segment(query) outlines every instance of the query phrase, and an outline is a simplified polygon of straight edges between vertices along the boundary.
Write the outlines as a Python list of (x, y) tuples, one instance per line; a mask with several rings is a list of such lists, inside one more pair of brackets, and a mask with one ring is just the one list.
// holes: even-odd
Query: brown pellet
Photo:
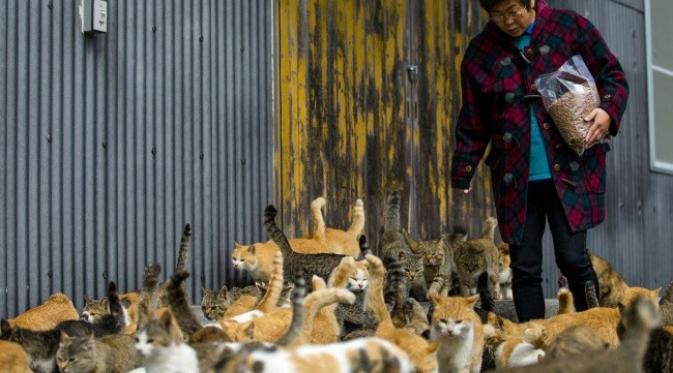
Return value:
[(597, 92), (588, 85), (585, 85), (586, 88), (584, 92), (569, 92), (564, 94), (549, 106), (548, 111), (555, 123), (559, 132), (569, 147), (574, 150), (577, 154), (581, 155), (586, 148), (587, 144), (585, 138), (592, 123), (584, 121), (584, 118), (590, 114), (592, 110), (596, 108), (599, 102)]

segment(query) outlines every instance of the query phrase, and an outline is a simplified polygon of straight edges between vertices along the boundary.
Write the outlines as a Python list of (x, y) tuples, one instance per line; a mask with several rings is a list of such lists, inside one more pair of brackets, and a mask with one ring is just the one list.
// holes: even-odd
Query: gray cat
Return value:
[(64, 332), (56, 356), (56, 361), (59, 368), (62, 373), (123, 373), (138, 367), (140, 362), (136, 355), (133, 337), (124, 335), (115, 335), (107, 336), (96, 340), (92, 333), (86, 337), (69, 337)]

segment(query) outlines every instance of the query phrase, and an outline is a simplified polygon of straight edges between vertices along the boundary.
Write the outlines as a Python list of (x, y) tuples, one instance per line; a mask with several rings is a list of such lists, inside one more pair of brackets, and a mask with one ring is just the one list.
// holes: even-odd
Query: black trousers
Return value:
[(542, 239), (547, 219), (553, 237), (554, 249), (556, 263), (563, 275), (567, 277), (570, 290), (573, 295), (576, 309), (580, 311), (587, 309), (585, 290), (586, 281), (594, 281), (595, 290), (599, 288), (596, 276), (586, 250), (586, 231), (572, 232), (567, 222), (563, 208), (552, 181), (529, 182), (527, 202), (527, 213), (522, 243), (510, 246), (511, 264), (513, 278), (512, 287), (515, 306), (519, 322), (540, 318), (544, 318), (545, 312), (544, 296), (542, 288)]

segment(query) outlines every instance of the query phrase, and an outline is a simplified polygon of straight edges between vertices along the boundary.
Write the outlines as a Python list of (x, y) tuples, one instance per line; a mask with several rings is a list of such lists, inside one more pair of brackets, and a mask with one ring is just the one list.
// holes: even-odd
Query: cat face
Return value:
[(256, 249), (254, 245), (245, 246), (235, 243), (235, 248), (232, 254), (232, 261), (235, 269), (240, 270), (253, 271), (258, 267), (258, 262), (256, 254)]
[(355, 261), (353, 257), (347, 256), (342, 259), (340, 263), (333, 271), (330, 277), (329, 282), (330, 287), (344, 287), (353, 292), (363, 292), (368, 288), (370, 275), (369, 272), (369, 263), (365, 260)]
[[(361, 292), (366, 290), (368, 286), (369, 282), (369, 274), (366, 268), (367, 267), (363, 265), (356, 268), (355, 272), (348, 278), (348, 282), (347, 289), (353, 292)], [(362, 261), (355, 264), (357, 264), (365, 261)]]
[(66, 334), (62, 333), (60, 343), (56, 355), (56, 362), (61, 372), (66, 373), (85, 372), (94, 371), (96, 366), (95, 341), (92, 333), (86, 337), (70, 337)]
[(109, 308), (107, 299), (103, 298), (99, 300), (94, 300), (89, 298), (85, 296), (85, 305), (82, 312), (81, 317), (82, 320), (92, 323), (99, 321), (102, 317), (109, 313)]
[(136, 334), (135, 341), (135, 348), (138, 353), (145, 357), (151, 355), (156, 349), (168, 347), (176, 344), (179, 342), (174, 330), (170, 313), (166, 312), (157, 320), (151, 320)]
[(425, 281), (424, 276), (424, 269), (423, 260), (421, 257), (411, 254), (406, 253), (402, 251), (399, 254), (399, 261), (404, 271), (406, 277), (409, 278), (412, 283), (421, 280)]
[(434, 310), (432, 314), (432, 322), (431, 333), (434, 338), (444, 337), (455, 338), (464, 338), (468, 336), (473, 332), (474, 328), (473, 313), (474, 315), (473, 307), (479, 297), (475, 296), (466, 298), (458, 297), (442, 297), (435, 294), (431, 294), (431, 299), (434, 305)]
[(227, 296), (228, 292), (226, 286), (224, 286), (217, 292), (211, 290), (206, 288), (202, 288), (203, 292), (203, 296), (201, 306), (202, 311), (205, 317), (210, 320), (216, 320), (222, 317), (230, 303)]

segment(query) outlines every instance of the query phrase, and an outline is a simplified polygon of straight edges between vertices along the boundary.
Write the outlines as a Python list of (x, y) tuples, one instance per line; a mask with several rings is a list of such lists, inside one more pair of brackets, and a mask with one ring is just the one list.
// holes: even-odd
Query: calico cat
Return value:
[(466, 298), (458, 297), (443, 297), (433, 294), (431, 298), (434, 308), (431, 319), (431, 327), (430, 338), (441, 342), (437, 357), (439, 364), (439, 370), (443, 372), (465, 372), (478, 373), (481, 369), (481, 362), (484, 345), (484, 332), (480, 317), (474, 310), (474, 306), (479, 299), (479, 295)]
[(133, 337), (122, 335), (111, 335), (95, 340), (93, 334), (83, 337), (70, 337), (63, 331), (56, 356), (56, 361), (61, 373), (124, 373), (139, 366), (139, 361), (136, 357), (134, 348)]
[(460, 295), (467, 296), (475, 294), (477, 290), (477, 284), (479, 277), (486, 272), (488, 279), (488, 290), (495, 299), (500, 299), (499, 277), (500, 273), (499, 262), (500, 254), (494, 242), (494, 235), (497, 222), (495, 218), (490, 217), (486, 219), (484, 229), (480, 238), (468, 240), (458, 245), (454, 250), (455, 272), (457, 276), (460, 288)]
[(624, 311), (619, 319), (619, 325), (621, 342), (617, 348), (610, 350), (599, 352), (594, 351), (575, 356), (571, 359), (561, 359), (545, 361), (539, 364), (514, 369), (498, 370), (498, 372), (511, 372), (526, 373), (530, 372), (571, 373), (609, 372), (614, 373), (636, 373), (643, 372), (643, 359), (646, 353), (651, 330), (660, 324), (656, 303), (644, 297), (637, 297)]
[(366, 260), (355, 261), (352, 257), (344, 257), (340, 263), (334, 270), (330, 276), (328, 283), (331, 288), (345, 288), (354, 294), (356, 298), (354, 304), (341, 303), (337, 305), (335, 313), (340, 326), (342, 340), (350, 338), (352, 332), (359, 331), (358, 336), (373, 335), (376, 325), (376, 321), (372, 312), (365, 310), (364, 301), (369, 282), (369, 278), (368, 265)]
[(6, 319), (0, 319), (0, 340), (16, 343), (22, 347), (28, 357), (28, 362), (32, 370), (38, 373), (49, 373), (58, 371), (55, 360), (61, 336), (61, 332), (54, 329), (46, 331), (37, 331), (11, 326)]
[(641, 295), (646, 296), (652, 299), (657, 299), (660, 288), (653, 290), (637, 287), (632, 287), (628, 286), (619, 273), (613, 269), (609, 262), (596, 254), (590, 253), (592, 265), (597, 276), (599, 285), (598, 299), (601, 307), (618, 307), (619, 304), (625, 305), (629, 305), (636, 297)]
[(391, 343), (380, 338), (363, 338), (346, 342), (323, 345), (303, 345), (289, 349), (285, 349), (263, 344), (248, 344), (235, 349), (230, 349), (212, 371), (222, 373), (231, 373), (245, 371), (253, 371), (257, 373), (291, 372), (302, 373), (330, 373), (353, 372), (386, 373), (390, 372), (409, 373), (417, 371), (403, 350)]
[(126, 326), (124, 310), (117, 293), (116, 285), (113, 281), (108, 284), (107, 297), (108, 301), (104, 302), (109, 306), (107, 312), (103, 315), (97, 318), (92, 322), (81, 320), (68, 320), (62, 322), (55, 328), (64, 332), (70, 336), (77, 337), (84, 337), (92, 333), (98, 338), (108, 335), (121, 333)]
[[(364, 226), (364, 211), (360, 200), (354, 208), (353, 222), (348, 231), (325, 229), (324, 238), (313, 238), (317, 236), (322, 237), (321, 233), (324, 223), (314, 223), (320, 230), (314, 230), (311, 238), (297, 238), (288, 241), (288, 245), (293, 253), (323, 255), (332, 254), (349, 255), (355, 257), (360, 255), (357, 239), (361, 233)], [(272, 265), (272, 258), (279, 249), (278, 243), (272, 240), (262, 243), (257, 243), (249, 245), (241, 245), (235, 242), (235, 247), (232, 253), (232, 261), (235, 269), (246, 271), (255, 281), (268, 282)], [(312, 208), (314, 222), (323, 220), (320, 208)], [(323, 273), (320, 277), (326, 278), (330, 273)], [(310, 283), (311, 275), (304, 279)], [(345, 246), (349, 250), (340, 250)]]
[(20, 345), (12, 342), (0, 341), (0, 367), (2, 367), (2, 371), (8, 373), (32, 373), (28, 361), (28, 356)]
[[(121, 304), (125, 328), (123, 333), (129, 335), (134, 334), (137, 325), (138, 315), (138, 308), (139, 294), (136, 292), (131, 292), (118, 295)], [(107, 296), (97, 300), (91, 299), (85, 296), (85, 304), (80, 318), (91, 323), (96, 323), (110, 314), (110, 307)]]
[(323, 253), (321, 254), (304, 254), (293, 251), (287, 238), (280, 228), (276, 225), (275, 218), (277, 214), (277, 210), (272, 204), (266, 207), (264, 215), (265, 217), (264, 225), (268, 235), (276, 244), (279, 247), (283, 257), (283, 270), (285, 275), (289, 278), (295, 278), (300, 275), (303, 276), (306, 283), (310, 283), (314, 275), (323, 278), (328, 278), (335, 267), (337, 267), (344, 255)]
[(7, 320), (12, 327), (30, 329), (34, 331), (45, 331), (54, 329), (60, 322), (68, 320), (79, 320), (79, 315), (71, 300), (64, 293), (55, 293), (48, 298), (44, 303), (28, 310), (14, 318)]
[(437, 359), (437, 350), (439, 346), (439, 342), (429, 342), (417, 335), (413, 331), (406, 329), (400, 329), (395, 327), (391, 317), (385, 305), (383, 292), (384, 282), (386, 271), (382, 261), (377, 257), (370, 254), (365, 256), (365, 258), (369, 264), (368, 268), (370, 275), (369, 286), (366, 299), (366, 305), (374, 314), (379, 323), (374, 336), (382, 338), (394, 344), (404, 351), (419, 372), (436, 372), (438, 368)]

